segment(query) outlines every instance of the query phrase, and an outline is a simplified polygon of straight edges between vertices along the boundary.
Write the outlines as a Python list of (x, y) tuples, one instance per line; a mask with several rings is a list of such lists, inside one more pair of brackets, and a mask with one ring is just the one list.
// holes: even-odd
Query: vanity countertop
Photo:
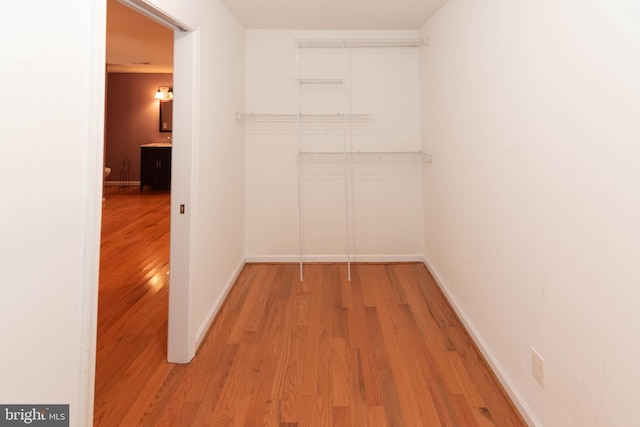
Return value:
[(172, 147), (172, 144), (170, 143), (158, 142), (153, 142), (155, 143), (150, 143), (141, 145), (141, 147)]

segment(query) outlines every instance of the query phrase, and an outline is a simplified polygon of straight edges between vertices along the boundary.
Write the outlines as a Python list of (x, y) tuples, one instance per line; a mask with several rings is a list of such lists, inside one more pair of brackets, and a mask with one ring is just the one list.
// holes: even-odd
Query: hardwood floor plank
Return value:
[(263, 353), (267, 359), (265, 368), (269, 370), (269, 376), (265, 378), (265, 389), (268, 389), (267, 400), (277, 404), (280, 421), (297, 422), (298, 397), (302, 375), (302, 361), (306, 330), (297, 324), (298, 304), (296, 281), (292, 265), (282, 265), (279, 276), (283, 282), (283, 290), (279, 291), (274, 287), (273, 292), (279, 296), (276, 310), (270, 311), (267, 318), (269, 322), (265, 327), (265, 333), (262, 339), (265, 349)]
[(346, 319), (348, 308), (346, 308), (343, 302), (343, 290), (347, 283), (346, 276), (342, 276), (338, 268), (329, 268), (329, 266), (325, 266), (329, 271), (324, 281), (325, 285), (330, 287), (331, 307), (332, 312), (331, 327), (333, 337), (344, 337), (347, 335), (346, 330), (348, 326)]
[(447, 378), (453, 378), (455, 382), (459, 386), (456, 394), (460, 394), (464, 395), (470, 404), (475, 407), (484, 407), (486, 404), (482, 396), (478, 391), (473, 381), (470, 376), (468, 371), (457, 352), (447, 352), (446, 356), (449, 363), (450, 370), (448, 372)]
[(377, 375), (377, 369), (381, 364), (376, 362), (375, 352), (371, 344), (380, 344), (379, 335), (371, 337), (367, 321), (367, 309), (364, 305), (364, 299), (362, 293), (361, 283), (358, 281), (353, 281), (351, 287), (351, 298), (352, 304), (347, 316), (349, 344), (355, 350), (356, 362), (358, 367), (359, 379), (361, 381), (366, 402), (370, 406), (377, 406), (382, 404), (380, 385)]
[(386, 414), (384, 406), (369, 406), (367, 413), (368, 427), (388, 427)]
[(255, 384), (254, 380), (259, 369), (260, 359), (258, 348), (253, 337), (245, 336), (238, 345), (238, 350), (230, 369), (230, 373), (223, 383), (219, 397), (211, 407), (211, 412), (201, 412), (195, 422), (200, 425), (210, 424), (216, 426), (230, 426), (243, 425), (247, 414), (245, 408), (247, 401), (247, 395), (251, 393)]
[(332, 350), (331, 359), (331, 365), (332, 405), (335, 407), (349, 407), (351, 403), (351, 393), (352, 395), (351, 382), (352, 372), (350, 353), (344, 338), (340, 337), (333, 337), (331, 345)]
[(334, 406), (333, 409), (333, 416), (332, 425), (335, 427), (352, 427), (350, 415), (349, 407)]
[(251, 327), (255, 328), (255, 324), (261, 316), (264, 311), (264, 305), (269, 294), (269, 289), (267, 283), (271, 283), (275, 270), (275, 266), (267, 264), (266, 268), (261, 270), (254, 278), (245, 299), (245, 303), (241, 308), (230, 336), (227, 340), (231, 343), (238, 343), (242, 340), (243, 336), (247, 331), (251, 331)]
[(380, 318), (378, 314), (378, 309), (375, 307), (369, 307), (365, 309), (365, 318), (366, 322), (368, 343), (373, 355), (375, 366), (379, 369), (390, 369), (391, 365), (385, 344), (384, 343), (384, 339), (380, 325)]
[(368, 427), (368, 405), (366, 397), (366, 392), (364, 384), (362, 366), (360, 354), (360, 350), (352, 348), (349, 351), (351, 371), (351, 376), (350, 415), (350, 426), (357, 427)]
[[(185, 413), (186, 408), (196, 406), (192, 403), (188, 403), (184, 397), (193, 380), (193, 376), (188, 374), (187, 369), (183, 366), (178, 365), (172, 368), (169, 372), (160, 388), (156, 390), (155, 398), (146, 409), (145, 413), (138, 425), (146, 426), (167, 425), (171, 422), (176, 422), (187, 415), (191, 416), (193, 412)], [(120, 420), (116, 418), (112, 421)]]
[[(397, 319), (398, 301), (404, 299), (398, 299), (398, 293), (393, 290), (394, 285), (392, 281), (381, 279), (390, 277), (385, 272), (385, 266), (367, 266), (378, 279), (375, 283), (380, 290), (376, 294), (380, 325), (394, 380), (404, 420), (408, 425), (426, 425), (427, 420), (422, 419), (411, 383), (410, 368), (406, 362), (404, 349), (410, 347), (411, 343), (406, 343), (398, 335), (398, 323)], [(440, 424), (431, 424), (436, 426)]]
[(474, 412), (468, 401), (466, 400), (465, 396), (457, 394), (452, 395), (448, 395), (448, 399), (457, 419), (461, 426), (480, 427), (474, 415)]
[[(336, 289), (329, 285), (326, 280), (323, 280), (320, 304), (320, 317), (317, 321), (320, 323), (319, 350), (318, 356), (316, 360), (318, 376), (318, 402), (317, 400), (318, 420), (320, 425), (324, 425), (331, 426), (331, 411), (333, 399), (332, 366), (333, 366), (332, 353), (332, 310), (334, 298), (331, 291)], [(335, 264), (323, 265), (323, 277), (327, 277), (335, 279)], [(334, 273), (333, 277), (330, 273)]]
[(361, 284), (363, 300), (365, 307), (375, 307), (377, 303), (376, 304), (375, 289), (375, 284), (370, 275), (370, 270), (363, 267), (353, 268), (352, 271), (352, 282)]
[(458, 419), (457, 412), (453, 410), (451, 396), (442, 382), (439, 378), (433, 378), (426, 381), (430, 391), (431, 400), (439, 418), (441, 421), (441, 425), (447, 427), (455, 427), (463, 425), (461, 420)]
[(304, 373), (301, 386), (301, 392), (303, 395), (314, 396), (319, 393), (320, 361), (320, 341), (323, 330), (326, 326), (326, 322), (322, 320), (322, 315), (326, 308), (323, 311), (322, 302), (322, 274), (323, 270), (321, 265), (312, 265), (307, 268), (307, 280), (311, 289), (310, 302), (310, 308), (308, 316), (309, 325), (307, 329), (305, 352), (303, 360), (304, 365)]
[(299, 418), (297, 410), (301, 396), (302, 379), (304, 374), (304, 364), (303, 366), (305, 344), (307, 339), (307, 327), (297, 327), (290, 343), (292, 344), (287, 372), (285, 376), (284, 388), (280, 403), (281, 411), (281, 420), (284, 422), (296, 422)]
[[(280, 419), (279, 402), (272, 400), (267, 400), (265, 406), (265, 410), (263, 414), (262, 421), (258, 424), (254, 424), (255, 426), (270, 427), (278, 427), (282, 425)], [(253, 425), (247, 425), (247, 427), (253, 427)]]
[[(238, 344), (224, 344), (218, 349), (214, 349), (210, 347), (203, 347), (200, 354), (206, 355), (206, 357), (201, 357), (193, 361), (190, 366), (194, 372), (200, 375), (190, 388), (186, 400), (190, 402), (200, 402), (204, 405), (208, 405), (209, 410), (213, 410), (215, 404), (221, 397), (222, 390), (232, 369), (238, 353)], [(199, 365), (191, 366), (196, 363)], [(202, 410), (206, 410), (206, 406)]]
[(406, 423), (402, 410), (400, 402), (400, 397), (397, 391), (395, 381), (391, 369), (380, 369), (378, 375), (381, 382), (383, 393), (383, 406), (386, 417), (386, 423), (390, 426), (399, 426), (412, 425)]

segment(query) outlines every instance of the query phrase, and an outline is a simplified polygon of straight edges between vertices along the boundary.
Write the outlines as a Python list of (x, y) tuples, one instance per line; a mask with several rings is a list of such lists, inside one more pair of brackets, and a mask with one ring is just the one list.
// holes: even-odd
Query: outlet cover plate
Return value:
[(533, 376), (543, 389), (545, 388), (544, 381), (544, 360), (536, 350), (531, 346), (531, 354), (532, 372)]

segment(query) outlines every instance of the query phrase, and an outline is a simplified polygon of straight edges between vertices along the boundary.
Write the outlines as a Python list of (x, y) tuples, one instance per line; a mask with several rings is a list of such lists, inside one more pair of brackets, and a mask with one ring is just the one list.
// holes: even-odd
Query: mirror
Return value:
[(159, 101), (159, 132), (172, 132), (172, 101)]

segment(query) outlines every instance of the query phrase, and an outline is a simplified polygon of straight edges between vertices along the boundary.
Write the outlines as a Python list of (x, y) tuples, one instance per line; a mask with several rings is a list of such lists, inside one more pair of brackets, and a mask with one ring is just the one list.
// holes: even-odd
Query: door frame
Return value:
[[(194, 19), (169, 5), (163, 9), (153, 4), (156, 0), (117, 0), (122, 3), (174, 30), (174, 87), (180, 91), (174, 103), (174, 140), (178, 141), (172, 151), (172, 176), (170, 248), (170, 271), (171, 275), (169, 296), (168, 343), (167, 356), (170, 363), (189, 363), (195, 355), (195, 340), (192, 324), (192, 297), (195, 244), (195, 208), (190, 204), (197, 189), (197, 158), (199, 115), (199, 81), (200, 33)], [(85, 283), (81, 299), (82, 308), (81, 345), (83, 355), (81, 359), (78, 401), (78, 425), (92, 425), (95, 393), (95, 383), (98, 298), (104, 157), (104, 145), (106, 81), (105, 65), (106, 31), (106, 0), (91, 3), (92, 32), (91, 36), (92, 54), (90, 59), (92, 75), (90, 82), (90, 105), (88, 134), (90, 142), (87, 147), (88, 162), (87, 166), (89, 175), (95, 177), (87, 189), (87, 218), (85, 238), (86, 251), (83, 275)], [(180, 205), (186, 205), (185, 214), (180, 213)]]

